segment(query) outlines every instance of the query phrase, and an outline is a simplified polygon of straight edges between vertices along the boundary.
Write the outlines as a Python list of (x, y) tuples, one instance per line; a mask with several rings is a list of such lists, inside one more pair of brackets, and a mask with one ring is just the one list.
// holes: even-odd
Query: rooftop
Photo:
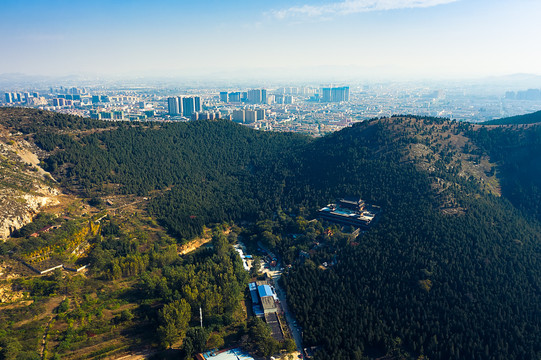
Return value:
[(254, 305), (259, 303), (259, 300), (256, 285), (255, 283), (249, 283), (249, 288), (252, 301), (253, 306)]
[[(330, 204), (324, 207), (319, 210), (319, 217), (329, 221), (346, 225), (351, 225), (356, 227), (367, 228), (371, 225), (374, 219), (380, 211), (379, 207), (372, 205), (368, 205), (365, 209), (365, 202), (360, 199), (356, 200), (353, 202), (346, 198), (340, 200), (339, 204)], [(354, 206), (351, 204), (360, 204)]]
[(258, 290), (260, 298), (262, 298), (266, 296), (274, 296), (274, 294), (270, 286), (268, 285), (260, 285), (259, 287), (258, 285)]
[(261, 298), (261, 302), (264, 310), (269, 310), (276, 309), (276, 305), (274, 301), (274, 298), (269, 296), (267, 296)]
[(204, 353), (198, 354), (196, 358), (199, 360), (256, 360), (247, 353), (243, 351), (239, 348), (234, 349), (225, 350), (219, 351), (209, 351)]

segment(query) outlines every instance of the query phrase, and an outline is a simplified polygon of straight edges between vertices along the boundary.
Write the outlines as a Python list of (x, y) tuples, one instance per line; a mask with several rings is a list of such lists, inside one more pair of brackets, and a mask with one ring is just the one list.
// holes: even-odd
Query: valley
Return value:
[[(318, 139), (296, 134), (259, 132), (222, 120), (176, 123), (99, 121), (26, 109), (0, 109), (2, 222), (5, 242), (0, 243), (0, 289), (4, 289), (0, 311), (0, 348), (17, 357), (49, 359), (111, 358), (170, 349), (176, 357), (188, 358), (206, 349), (240, 346), (258, 358), (287, 353), (291, 344), (273, 341), (260, 319), (249, 317), (244, 301), (249, 301), (248, 282), (265, 276), (254, 270), (246, 271), (233, 245), (240, 240), (255, 257), (266, 256), (261, 246), (273, 252), (284, 269), (279, 284), (302, 333), (303, 346), (313, 350), (315, 359), (371, 359), (375, 358), (416, 359), (509, 358), (536, 359), (541, 354), (539, 330), (541, 227), (537, 200), (541, 187), (534, 175), (541, 172), (538, 159), (540, 126), (477, 125), (429, 117), (397, 116), (365, 121)], [(354, 237), (354, 229), (318, 219), (318, 209), (345, 196), (356, 196), (383, 209), (376, 225)], [(43, 270), (50, 266), (65, 265), (40, 276), (22, 262)]]

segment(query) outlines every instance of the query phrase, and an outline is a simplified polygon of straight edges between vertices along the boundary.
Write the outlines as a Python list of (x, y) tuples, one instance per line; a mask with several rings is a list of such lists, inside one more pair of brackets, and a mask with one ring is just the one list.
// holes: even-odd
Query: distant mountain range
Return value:
[[(428, 78), (420, 80), (411, 78), (403, 78), (398, 75), (403, 73), (402, 69), (391, 69), (380, 67), (336, 66), (314, 66), (312, 67), (286, 68), (256, 68), (232, 70), (228, 69), (194, 70), (189, 72), (169, 69), (158, 69), (141, 73), (111, 74), (85, 73), (60, 75), (36, 75), (20, 73), (6, 73), (0, 74), (0, 87), (9, 90), (15, 87), (22, 87), (64, 85), (83, 86), (89, 84), (100, 84), (119, 83), (130, 84), (134, 83), (157, 84), (169, 84), (178, 86), (178, 82), (187, 82), (198, 88), (202, 83), (212, 87), (218, 84), (244, 84), (248, 86), (261, 86), (261, 83), (289, 83), (296, 81), (311, 85), (327, 83), (345, 82), (349, 84), (376, 84), (397, 82), (402, 83), (410, 82), (416, 84), (438, 84), (485, 89), (489, 88), (504, 92), (508, 90), (522, 90), (530, 88), (541, 88), (541, 75), (529, 74), (516, 74), (478, 78), (466, 77), (460, 81), (454, 78)], [(373, 74), (388, 74), (387, 77), (378, 75)]]

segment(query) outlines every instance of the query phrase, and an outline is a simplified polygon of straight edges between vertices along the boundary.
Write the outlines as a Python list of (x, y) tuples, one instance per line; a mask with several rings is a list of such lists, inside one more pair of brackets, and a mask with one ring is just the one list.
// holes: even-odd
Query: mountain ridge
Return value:
[[(180, 244), (202, 232), (203, 226), (221, 222), (254, 224), (244, 227), (243, 237), (248, 244), (261, 242), (274, 249), (293, 268), (283, 277), (290, 305), (302, 326), (306, 345), (317, 347), (316, 359), (350, 359), (375, 354), (413, 358), (424, 355), (432, 359), (480, 358), (484, 359), (513, 358), (534, 359), (541, 353), (539, 337), (541, 324), (536, 307), (540, 300), (541, 279), (539, 261), (541, 238), (540, 220), (524, 215), (536, 205), (508, 191), (519, 183), (529, 195), (524, 178), (540, 169), (541, 165), (524, 155), (536, 154), (539, 127), (534, 125), (526, 129), (476, 125), (429, 117), (398, 116), (363, 122), (316, 140), (302, 135), (258, 132), (226, 121), (200, 121), (184, 124), (94, 122), (90, 120), (29, 111), (18, 110), (0, 120), (43, 148), (42, 165), (57, 179), (63, 188), (88, 199), (106, 199), (113, 195), (151, 197), (142, 208), (174, 237), (168, 240)], [(321, 221), (302, 222), (315, 216), (318, 208), (345, 195), (356, 195), (383, 208), (380, 222), (354, 242), (341, 236), (341, 230)], [(108, 239), (91, 257), (104, 276), (113, 278), (124, 254), (103, 264), (110, 248), (121, 246), (122, 254), (129, 250), (115, 238)], [(522, 177), (513, 178), (511, 165), (519, 158), (528, 162)], [(324, 270), (317, 266), (323, 262), (336, 264)], [(305, 262), (299, 254), (301, 249), (311, 256)], [(120, 231), (111, 225), (103, 236)], [(518, 149), (508, 157), (510, 146)]]
[(533, 113), (503, 118), (499, 119), (491, 120), (480, 123), (480, 124), (485, 125), (524, 125), (533, 124), (541, 122), (541, 110)]

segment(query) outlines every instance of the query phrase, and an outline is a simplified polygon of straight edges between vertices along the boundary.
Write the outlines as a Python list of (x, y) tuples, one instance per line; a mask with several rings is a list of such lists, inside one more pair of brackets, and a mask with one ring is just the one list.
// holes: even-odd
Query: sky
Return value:
[(212, 76), (226, 78), (240, 76), (313, 77), (324, 76), (342, 78), (469, 78), (525, 73), (541, 75), (541, 47), (538, 42), (541, 32), (541, 0), (241, 0), (237, 1), (211, 0), (186, 1), (182, 0), (95, 0), (89, 1), (67, 0), (0, 0), (0, 74), (13, 73), (54, 76), (75, 75), (132, 76)]

